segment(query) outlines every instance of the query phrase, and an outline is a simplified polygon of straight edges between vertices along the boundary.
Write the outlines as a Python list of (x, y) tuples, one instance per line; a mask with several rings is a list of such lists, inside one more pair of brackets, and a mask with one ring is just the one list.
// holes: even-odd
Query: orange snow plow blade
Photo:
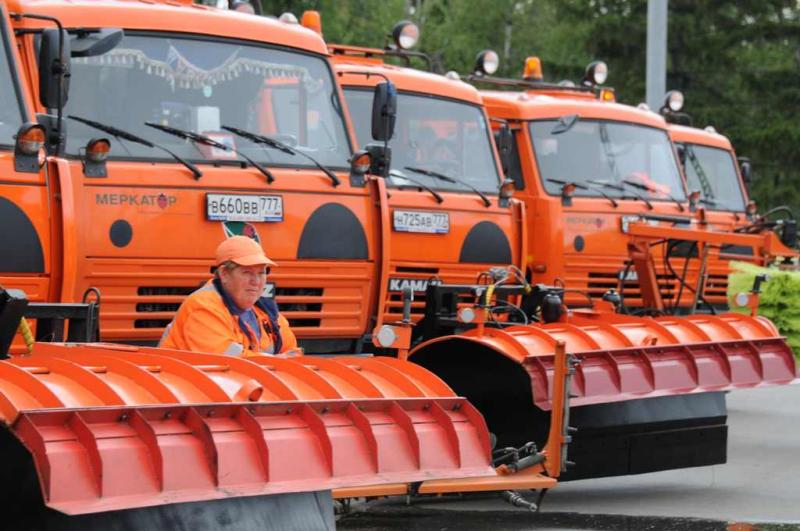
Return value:
[(481, 415), (464, 399), (458, 397), (435, 376), (409, 363), (378, 358), (241, 358), (102, 344), (66, 345), (39, 343), (31, 356), (0, 361), (0, 410), (3, 422), (32, 455), (45, 504), (63, 513), (78, 514), (233, 497), (322, 490), (370, 484), (422, 481), (432, 479), (491, 475), (489, 435)]
[(568, 321), (541, 325), (512, 326), (504, 330), (488, 328), (470, 331), (456, 338), (448, 337), (433, 340), (415, 349), (410, 359), (429, 365), (420, 355), (445, 351), (443, 346), (454, 341), (474, 343), (521, 364), (529, 374), (535, 405), (548, 411), (551, 401), (550, 385), (553, 373), (553, 352), (558, 341), (564, 341), (569, 352), (577, 356), (579, 362), (572, 386), (571, 406), (608, 403), (641, 398), (717, 391), (792, 383), (797, 377), (797, 368), (792, 349), (769, 320), (740, 314), (698, 315), (679, 317), (642, 318), (610, 313), (576, 312)]
[(561, 341), (578, 361), (571, 384), (570, 425), (577, 429), (570, 445), (570, 459), (577, 464), (559, 480), (633, 474), (724, 463), (727, 458), (727, 411), (722, 391), (798, 383), (797, 366), (792, 350), (769, 320), (737, 314), (644, 318), (605, 312), (574, 311), (562, 321), (544, 324), (510, 326), (503, 329), (479, 327), (462, 334), (432, 339), (416, 347), (408, 358), (440, 377), (459, 394), (467, 398), (483, 415), (499, 446), (518, 446), (530, 440), (542, 445), (551, 418), (554, 348)]

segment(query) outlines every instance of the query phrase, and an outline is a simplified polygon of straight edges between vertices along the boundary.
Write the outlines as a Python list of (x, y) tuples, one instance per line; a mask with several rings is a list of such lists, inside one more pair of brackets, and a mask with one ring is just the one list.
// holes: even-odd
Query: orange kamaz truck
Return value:
[[(268, 254), (280, 264), (272, 276), (275, 297), (308, 351), (351, 351), (370, 327), (382, 259), (382, 214), (373, 185), (350, 168), (354, 143), (324, 41), (311, 30), (276, 20), (182, 2), (9, 2), (20, 73), (8, 79), (29, 106), (23, 118), (40, 135), (47, 135), (53, 159), (10, 177), (2, 187), (6, 226), (16, 227), (11, 257), (0, 268), (0, 283), (25, 289), (33, 300), (80, 301), (88, 291), (101, 300), (101, 339), (148, 344), (156, 342), (183, 298), (209, 277), (214, 246), (230, 234), (246, 234), (262, 242)], [(58, 33), (51, 17), (66, 29), (63, 45), (69, 54), (59, 64), (70, 73), (60, 83), (42, 54), (59, 48)], [(11, 100), (6, 112), (22, 112), (23, 106)]]
[(527, 240), (524, 204), (508, 198), (502, 185), (502, 172), (495, 149), (489, 120), (477, 90), (468, 84), (433, 73), (385, 63), (387, 57), (414, 57), (410, 50), (420, 33), (414, 24), (406, 21), (397, 24), (391, 33), (396, 37), (391, 48), (379, 49), (333, 44), (329, 46), (360, 146), (375, 145), (371, 124), (373, 87), (388, 78), (397, 89), (397, 113), (394, 135), (387, 143), (391, 157), (381, 189), (385, 189), (386, 228), (388, 278), (382, 281), (381, 289), (388, 288), (379, 301), (379, 320), (398, 320), (402, 306), (400, 298), (403, 286), (411, 286), (416, 294), (411, 313), (417, 319), (423, 315), (426, 289), (430, 280), (453, 284), (475, 283), (489, 268), (513, 266), (523, 268)]
[(525, 201), (530, 225), (527, 264), (529, 277), (535, 281), (563, 284), (567, 289), (567, 302), (575, 306), (606, 295), (635, 312), (676, 313), (722, 309), (726, 303), (727, 272), (708, 267), (708, 263), (717, 260), (719, 245), (755, 245), (767, 259), (793, 252), (767, 234), (762, 238), (712, 230), (697, 201), (700, 197), (689, 197), (684, 185), (677, 153), (670, 139), (668, 122), (660, 115), (645, 109), (616, 103), (613, 89), (601, 87), (607, 76), (607, 67), (601, 61), (590, 64), (581, 82), (544, 83), (539, 58), (529, 57), (522, 80), (497, 79), (480, 72), (467, 77), (471, 82), (493, 84), (518, 90), (481, 90), (491, 118), (507, 122), (514, 132), (508, 176), (515, 182), (515, 197)]
[[(797, 230), (793, 212), (788, 207), (780, 206), (760, 215), (754, 201), (750, 200), (748, 191), (752, 179), (750, 161), (745, 158), (738, 158), (729, 139), (715, 131), (711, 126), (701, 129), (685, 125), (670, 125), (670, 136), (677, 147), (689, 190), (700, 195), (699, 202), (704, 208), (706, 218), (712, 225), (721, 229), (747, 233), (758, 233), (769, 229), (778, 233), (781, 243), (791, 249), (797, 247)], [(762, 265), (769, 265), (766, 257), (751, 247), (727, 245), (722, 247), (720, 254), (722, 260), (747, 260)]]

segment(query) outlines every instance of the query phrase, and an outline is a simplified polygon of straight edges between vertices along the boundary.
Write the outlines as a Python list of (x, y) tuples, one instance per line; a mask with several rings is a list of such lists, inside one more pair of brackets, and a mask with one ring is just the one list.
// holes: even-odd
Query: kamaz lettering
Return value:
[(428, 279), (418, 279), (396, 278), (389, 278), (389, 291), (396, 292), (401, 292), (404, 288), (409, 287), (415, 292), (425, 292), (427, 288), (429, 281)]

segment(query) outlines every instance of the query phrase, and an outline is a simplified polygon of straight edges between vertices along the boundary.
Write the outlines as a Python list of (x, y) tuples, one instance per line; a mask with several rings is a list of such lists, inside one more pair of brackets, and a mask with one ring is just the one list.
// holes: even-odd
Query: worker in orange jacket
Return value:
[(285, 317), (280, 314), (274, 300), (262, 296), (270, 266), (277, 265), (266, 257), (259, 243), (246, 236), (234, 236), (222, 242), (216, 250), (216, 272), (214, 278), (189, 296), (181, 305), (176, 315), (163, 334), (159, 347), (238, 356), (250, 356), (289, 353), (297, 353), (297, 341)]

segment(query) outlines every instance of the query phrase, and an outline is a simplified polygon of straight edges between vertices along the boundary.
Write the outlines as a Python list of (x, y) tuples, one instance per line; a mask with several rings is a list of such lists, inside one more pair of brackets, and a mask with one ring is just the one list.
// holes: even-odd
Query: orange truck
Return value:
[(418, 29), (409, 22), (400, 22), (393, 29), (397, 44), (387, 50), (332, 44), (329, 48), (360, 146), (375, 145), (370, 126), (373, 86), (388, 78), (397, 89), (397, 112), (394, 135), (387, 143), (392, 155), (386, 178), (379, 181), (385, 194), (384, 207), (391, 220), (385, 222), (388, 276), (381, 286), (388, 289), (378, 302), (379, 322), (399, 319), (401, 309), (400, 292), (405, 285), (413, 288), (415, 300), (412, 306), (412, 317), (415, 321), (423, 315), (426, 289), (430, 279), (451, 284), (469, 284), (477, 282), (481, 274), (494, 267), (504, 268), (512, 264), (522, 270), (527, 240), (524, 204), (506, 197), (500, 187), (502, 172), (495, 149), (488, 117), (475, 88), (460, 81), (416, 69), (393, 66), (384, 62), (385, 56), (403, 55), (414, 42), (407, 34), (418, 36)]
[[(228, 233), (243, 233), (259, 239), (286, 265), (281, 282), (289, 290), (310, 290), (309, 282), (327, 287), (329, 300), (348, 310), (304, 308), (299, 317), (314, 322), (305, 328), (318, 329), (324, 315), (332, 339), (361, 337), (370, 296), (374, 249), (366, 242), (372, 228), (355, 219), (377, 212), (362, 177), (348, 173), (351, 143), (348, 123), (337, 106), (342, 100), (321, 39), (312, 32), (278, 22), (179, 2), (1, 2), (0, 38), (4, 103), (0, 160), (5, 176), (0, 185), (0, 245), (0, 445), (3, 449), (5, 524), (10, 528), (138, 527), (201, 527), (239, 513), (237, 524), (265, 528), (334, 528), (330, 490), (368, 484), (493, 475), (486, 426), (478, 412), (434, 376), (407, 362), (355, 358), (332, 360), (241, 359), (128, 345), (74, 343), (92, 339), (93, 309), (100, 298), (105, 340), (152, 342), (183, 296), (208, 277), (213, 248)], [(268, 151), (236, 143), (245, 127), (272, 135)], [(21, 355), (9, 347), (19, 326), (26, 345)], [(296, 304), (321, 306), (321, 294), (305, 293)], [(278, 223), (296, 228), (294, 241), (273, 232)], [(90, 286), (93, 303), (76, 303)], [(34, 333), (20, 318), (36, 318)]]
[(749, 243), (768, 259), (795, 253), (767, 234), (761, 238), (711, 230), (694, 199), (687, 196), (676, 151), (671, 143), (668, 123), (655, 112), (616, 103), (613, 89), (602, 87), (608, 73), (604, 62), (591, 63), (581, 83), (566, 81), (557, 84), (544, 82), (539, 58), (531, 57), (527, 61), (523, 80), (499, 80), (480, 72), (467, 78), (473, 82), (497, 84), (519, 90), (481, 90), (490, 117), (507, 122), (514, 131), (508, 176), (515, 182), (515, 197), (525, 202), (530, 225), (527, 264), (528, 275), (536, 282), (563, 283), (567, 289), (567, 302), (573, 305), (587, 304), (590, 298), (611, 297), (633, 311), (678, 313), (719, 309), (726, 305), (727, 271), (708, 267), (709, 262), (718, 262), (718, 245)]
[[(755, 233), (768, 229), (778, 232), (782, 244), (791, 249), (797, 247), (797, 231), (793, 213), (784, 205), (771, 210), (762, 217), (758, 212), (755, 203), (749, 199), (749, 186), (752, 178), (749, 159), (738, 159), (729, 138), (718, 133), (711, 127), (700, 129), (690, 126), (674, 124), (670, 126), (670, 136), (677, 147), (689, 190), (700, 194), (699, 201), (704, 208), (707, 221), (722, 230), (735, 230), (740, 232)], [(767, 258), (750, 247), (729, 245), (721, 247), (720, 258), (752, 261), (760, 265), (769, 265)], [(768, 219), (775, 214), (783, 214), (783, 218)], [(793, 258), (787, 254), (786, 259)]]
[[(372, 183), (350, 168), (354, 142), (324, 42), (317, 34), (293, 24), (182, 2), (54, 2), (10, 2), (9, 9), (20, 16), (12, 20), (20, 75), (8, 80), (17, 84), (20, 104), (7, 107), (25, 113), (16, 121), (41, 121), (48, 137), (57, 137), (60, 122), (62, 141), (43, 167), (15, 173), (2, 188), (8, 226), (18, 227), (13, 260), (0, 267), (1, 284), (25, 289), (32, 300), (80, 301), (88, 291), (101, 300), (101, 338), (106, 341), (155, 344), (183, 298), (209, 277), (214, 247), (229, 234), (246, 234), (262, 242), (269, 256), (281, 264), (268, 286), (309, 352), (351, 352), (369, 329), (380, 276), (382, 215)], [(29, 12), (55, 18), (70, 32), (66, 42), (72, 49), (68, 92), (41, 92), (56, 83), (37, 53), (40, 35), (53, 47), (52, 21), (26, 17)], [(62, 119), (56, 118), (59, 94), (62, 98)], [(124, 29), (82, 31), (83, 27)], [(91, 48), (99, 42), (108, 49)], [(269, 135), (268, 145), (259, 135)]]

